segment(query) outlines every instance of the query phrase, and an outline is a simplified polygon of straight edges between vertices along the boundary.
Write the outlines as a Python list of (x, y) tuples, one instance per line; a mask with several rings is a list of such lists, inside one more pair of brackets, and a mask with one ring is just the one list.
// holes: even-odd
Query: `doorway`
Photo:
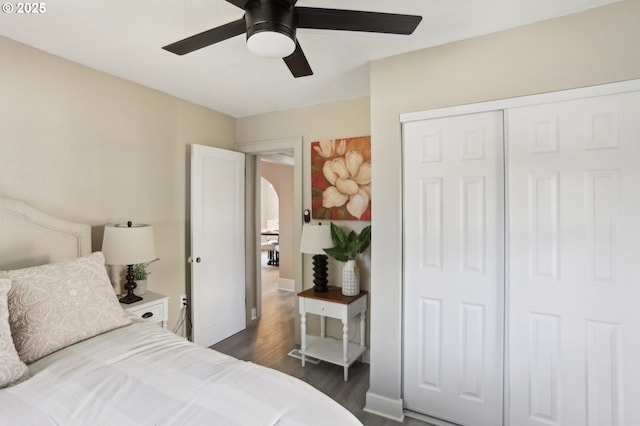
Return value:
[(261, 255), (259, 261), (261, 266), (260, 283), (262, 290), (259, 296), (262, 303), (262, 310), (261, 321), (274, 316), (282, 316), (290, 318), (288, 326), (293, 330), (294, 293), (295, 289), (294, 270), (294, 258), (292, 254), (293, 232), (292, 219), (294, 214), (293, 207), (293, 157), (287, 152), (272, 154), (260, 155), (260, 207), (256, 212), (260, 215), (260, 236)]
[[(260, 177), (260, 204), (259, 208), (260, 222), (260, 232), (261, 238), (260, 243), (261, 251), (262, 281), (264, 284), (265, 272), (275, 272), (278, 277), (280, 247), (279, 246), (279, 223), (280, 199), (273, 183), (263, 176)], [(288, 167), (282, 170), (288, 175), (287, 171)], [(261, 166), (261, 172), (266, 170)], [(284, 209), (288, 206), (282, 205)]]
[[(260, 184), (262, 159), (267, 159), (280, 162), (284, 161), (284, 157), (288, 157), (287, 163), (292, 164), (292, 177), (290, 181), (292, 185), (292, 199), (287, 228), (289, 232), (289, 247), (282, 247), (284, 235), (280, 235), (280, 256), (284, 255), (285, 249), (290, 259), (291, 277), (288, 282), (292, 289), (292, 295), (302, 290), (302, 255), (300, 251), (300, 240), (302, 224), (302, 138), (290, 138), (286, 139), (237, 144), (236, 149), (247, 154), (247, 253), (247, 310), (251, 315), (249, 319), (256, 319), (262, 317), (261, 248), (261, 236), (260, 209), (261, 195)], [(298, 342), (300, 334), (300, 324), (298, 316), (294, 315), (293, 320), (294, 332)], [(281, 233), (284, 229), (283, 224), (283, 212), (279, 211), (279, 226)], [(279, 268), (283, 268), (283, 260), (281, 256)]]

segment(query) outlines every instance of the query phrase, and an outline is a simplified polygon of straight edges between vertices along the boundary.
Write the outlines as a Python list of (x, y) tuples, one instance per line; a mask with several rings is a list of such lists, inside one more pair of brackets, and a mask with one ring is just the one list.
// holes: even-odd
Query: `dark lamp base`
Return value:
[(318, 254), (313, 256), (313, 269), (314, 285), (313, 289), (317, 292), (328, 292), (328, 282), (327, 278), (328, 272), (327, 262), (328, 260), (326, 255)]
[(127, 294), (119, 299), (119, 302), (125, 304), (130, 304), (138, 301), (143, 300), (143, 298), (134, 294), (133, 292), (137, 285), (134, 280), (133, 269), (133, 265), (128, 265), (127, 268), (126, 282), (124, 288), (127, 292)]
[(132, 293), (130, 293), (125, 296), (120, 298), (118, 302), (125, 304), (130, 304), (138, 301), (143, 300), (143, 298)]

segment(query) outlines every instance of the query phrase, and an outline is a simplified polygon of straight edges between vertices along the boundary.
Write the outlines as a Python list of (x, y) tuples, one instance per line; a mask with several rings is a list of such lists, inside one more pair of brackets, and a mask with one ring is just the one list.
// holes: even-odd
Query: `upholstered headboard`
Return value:
[(91, 250), (91, 229), (89, 225), (76, 223), (55, 217), (24, 202), (0, 196), (0, 270), (16, 269), (70, 259), (89, 254)]

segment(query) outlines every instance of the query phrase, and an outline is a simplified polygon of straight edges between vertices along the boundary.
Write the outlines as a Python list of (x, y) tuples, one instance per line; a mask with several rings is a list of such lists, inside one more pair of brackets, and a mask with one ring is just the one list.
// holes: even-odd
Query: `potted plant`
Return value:
[(338, 226), (331, 222), (331, 235), (333, 247), (324, 249), (325, 253), (329, 256), (339, 261), (344, 262), (343, 271), (342, 293), (347, 296), (354, 296), (360, 293), (359, 282), (359, 272), (358, 267), (355, 261), (357, 255), (363, 252), (369, 247), (371, 240), (371, 225), (366, 226), (359, 234), (352, 230), (348, 235)]
[(147, 281), (148, 275), (151, 273), (147, 270), (147, 266), (152, 262), (147, 263), (135, 264), (133, 268), (133, 276), (136, 283), (136, 287), (133, 291), (135, 295), (140, 296), (146, 294)]

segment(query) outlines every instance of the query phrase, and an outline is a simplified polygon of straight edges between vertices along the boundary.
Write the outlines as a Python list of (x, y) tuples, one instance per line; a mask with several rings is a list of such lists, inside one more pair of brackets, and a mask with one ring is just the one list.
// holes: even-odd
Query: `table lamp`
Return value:
[(151, 225), (141, 224), (135, 224), (130, 221), (125, 224), (113, 224), (105, 226), (102, 249), (105, 259), (105, 264), (110, 265), (127, 265), (126, 281), (124, 288), (128, 293), (119, 299), (120, 303), (129, 304), (142, 300), (142, 297), (135, 295), (133, 291), (136, 287), (133, 274), (133, 268), (134, 264), (144, 263), (152, 261), (156, 258), (154, 240), (153, 230)]
[(327, 279), (327, 257), (323, 249), (333, 247), (331, 236), (330, 226), (319, 224), (305, 224), (302, 229), (301, 252), (308, 254), (313, 254), (313, 262), (314, 290), (318, 292), (328, 292)]

